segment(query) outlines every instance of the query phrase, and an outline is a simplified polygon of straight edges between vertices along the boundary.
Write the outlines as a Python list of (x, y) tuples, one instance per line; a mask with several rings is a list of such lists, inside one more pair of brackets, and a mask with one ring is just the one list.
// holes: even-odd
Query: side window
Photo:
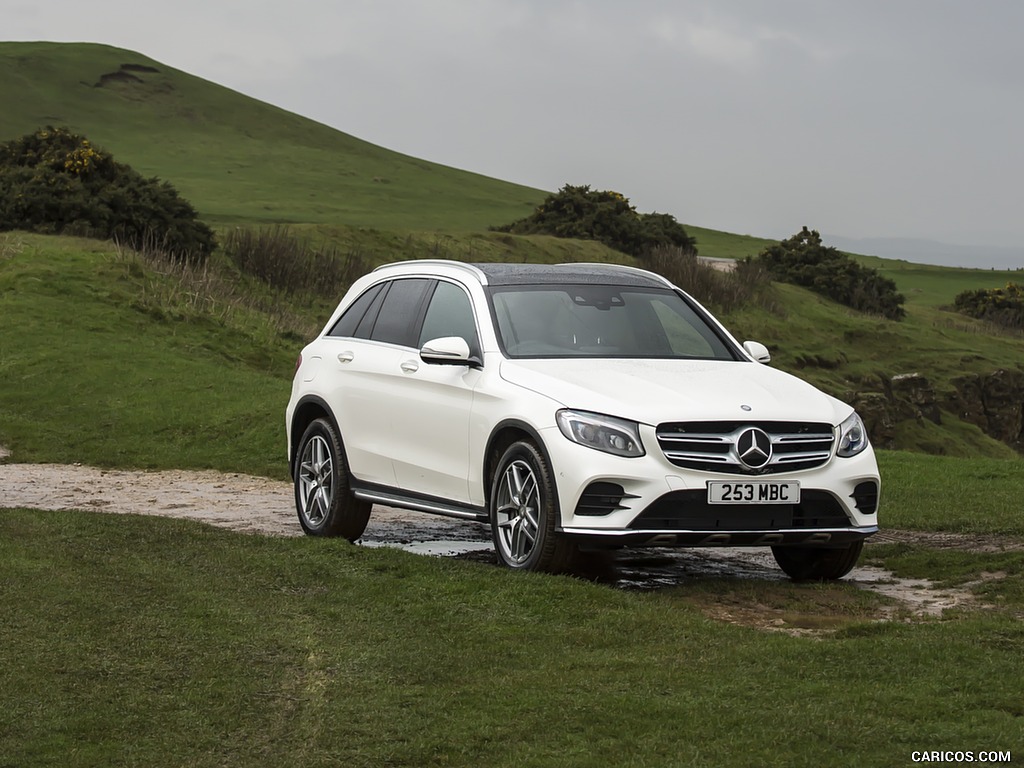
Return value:
[(390, 285), (370, 334), (371, 340), (411, 347), (416, 346), (415, 330), (418, 326), (427, 292), (432, 280), (418, 278), (394, 280)]
[(362, 339), (369, 339), (381, 306), (388, 291), (390, 283), (383, 284), (381, 289), (373, 299), (369, 307), (358, 324), (353, 335), (357, 338)]
[(419, 338), (418, 346), (422, 347), (426, 342), (437, 338), (453, 336), (464, 338), (473, 354), (479, 354), (476, 327), (472, 305), (465, 291), (455, 284), (439, 281), (428, 306)]
[(329, 336), (351, 337), (356, 335), (356, 327), (367, 313), (367, 309), (373, 304), (376, 297), (382, 293), (383, 282), (368, 289), (362, 294), (349, 306), (338, 320), (326, 334)]

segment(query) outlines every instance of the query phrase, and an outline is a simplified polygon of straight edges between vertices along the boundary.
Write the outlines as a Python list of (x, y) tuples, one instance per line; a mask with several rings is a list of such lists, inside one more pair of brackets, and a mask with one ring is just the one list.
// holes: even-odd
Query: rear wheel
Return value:
[(343, 537), (351, 541), (357, 540), (365, 530), (372, 507), (371, 503), (355, 498), (350, 489), (348, 470), (339, 436), (331, 423), (323, 418), (311, 422), (300, 440), (294, 475), (295, 501), (300, 524), (307, 535)]
[(512, 444), (504, 453), (498, 463), (492, 482), (489, 505), (493, 539), (499, 562), (510, 568), (534, 571), (560, 572), (567, 567), (573, 548), (570, 542), (556, 532), (558, 509), (554, 485), (547, 462), (534, 444), (524, 440)]
[(863, 541), (858, 541), (844, 547), (830, 548), (818, 547), (778, 546), (772, 547), (774, 558), (783, 571), (793, 580), (836, 580), (848, 574), (856, 564), (862, 551)]

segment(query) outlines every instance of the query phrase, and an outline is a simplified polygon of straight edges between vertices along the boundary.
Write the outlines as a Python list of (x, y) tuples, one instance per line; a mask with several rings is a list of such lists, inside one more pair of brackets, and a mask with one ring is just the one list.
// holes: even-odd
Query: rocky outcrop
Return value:
[(1000, 369), (987, 374), (970, 374), (953, 379), (954, 392), (947, 398), (948, 408), (963, 420), (977, 425), (987, 434), (1019, 450), (1024, 450), (1024, 371)]
[(858, 410), (865, 422), (873, 443), (882, 448), (896, 448), (896, 429), (898, 424), (910, 419), (941, 424), (943, 411), (980, 428), (984, 433), (1024, 453), (1024, 370), (1000, 369), (984, 374), (968, 374), (951, 380), (952, 391), (938, 392), (928, 379), (918, 373), (904, 373), (879, 377), (879, 386), (848, 393), (847, 400)]

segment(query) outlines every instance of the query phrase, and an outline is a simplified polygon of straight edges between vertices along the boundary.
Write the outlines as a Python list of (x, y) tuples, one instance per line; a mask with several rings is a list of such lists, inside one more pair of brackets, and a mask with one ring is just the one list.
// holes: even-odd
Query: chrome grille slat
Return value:
[(809, 461), (818, 460), (823, 462), (829, 457), (830, 453), (824, 453), (819, 452), (815, 453), (802, 453), (786, 454), (779, 456), (773, 456), (772, 460), (769, 465), (776, 464), (791, 463), (799, 461)]
[[(833, 426), (824, 423), (737, 421), (733, 422), (685, 422), (661, 424), (655, 429), (659, 445), (668, 460), (678, 466), (713, 472), (752, 474), (767, 474), (815, 468), (829, 461), (834, 451), (835, 435)], [(772, 445), (772, 457), (765, 466), (755, 470), (742, 464), (737, 453), (737, 440), (742, 433), (753, 426), (766, 433)]]
[(725, 463), (730, 461), (728, 454), (687, 453), (676, 451), (665, 451), (665, 455), (671, 460), (689, 460), (707, 462), (720, 462)]
[(657, 435), (658, 441), (679, 442), (700, 442), (726, 444), (730, 442), (728, 437), (717, 435), (688, 434), (681, 436), (668, 434), (664, 435), (660, 431)]

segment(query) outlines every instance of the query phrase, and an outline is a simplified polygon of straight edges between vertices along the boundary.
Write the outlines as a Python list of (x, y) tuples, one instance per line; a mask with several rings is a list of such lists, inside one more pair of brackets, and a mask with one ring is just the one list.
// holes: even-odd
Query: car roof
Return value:
[(448, 260), (415, 260), (384, 265), (376, 269), (389, 271), (446, 274), (450, 275), (454, 272), (469, 273), (483, 285), (495, 286), (561, 284), (595, 284), (653, 288), (673, 288), (672, 284), (665, 278), (649, 271), (618, 264), (581, 263), (545, 264), (521, 263), (467, 263)]

